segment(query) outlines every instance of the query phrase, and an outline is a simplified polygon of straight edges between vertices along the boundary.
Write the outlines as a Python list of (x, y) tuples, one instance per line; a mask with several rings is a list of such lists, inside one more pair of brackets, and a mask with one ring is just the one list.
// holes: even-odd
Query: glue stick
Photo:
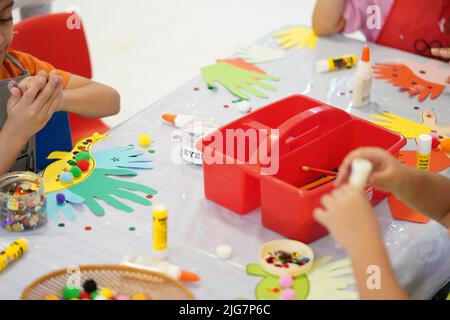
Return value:
[(355, 76), (355, 80), (353, 92), (353, 99), (352, 103), (353, 107), (363, 107), (369, 104), (371, 100), (371, 95), (373, 74), (373, 70), (370, 64), (370, 49), (366, 44), (363, 49), (362, 57), (357, 69)]
[(11, 244), (7, 247), (6, 247), (4, 251), (0, 252), (0, 272), (1, 272), (7, 268), (11, 263), (19, 259), (28, 249), (28, 244), (27, 240), (22, 238), (17, 240)]
[(418, 146), (416, 160), (416, 168), (422, 170), (428, 171), (429, 170), (430, 158), (432, 147), (432, 138), (429, 134), (424, 134), (419, 136), (418, 142)]
[(354, 187), (363, 190), (365, 187), (367, 183), (373, 167), (372, 163), (368, 160), (364, 159), (355, 159), (352, 163), (351, 174), (349, 180), (349, 184)]
[(164, 260), (167, 255), (167, 225), (168, 211), (166, 206), (162, 204), (154, 205), (153, 212), (153, 258), (159, 260)]
[(356, 65), (358, 61), (357, 57), (354, 55), (344, 55), (346, 56), (337, 57), (326, 59), (318, 60), (316, 63), (316, 68), (317, 72), (322, 73), (324, 73), (341, 69), (349, 69)]

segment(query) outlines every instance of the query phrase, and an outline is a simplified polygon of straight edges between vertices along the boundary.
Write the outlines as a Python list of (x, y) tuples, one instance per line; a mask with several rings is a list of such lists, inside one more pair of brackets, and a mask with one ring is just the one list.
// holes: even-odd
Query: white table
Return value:
[[(208, 90), (200, 77), (196, 77), (142, 112), (111, 131), (112, 137), (97, 144), (94, 150), (135, 143), (139, 134), (149, 132), (153, 138), (155, 170), (141, 172), (133, 181), (143, 183), (159, 191), (153, 202), (164, 203), (169, 207), (169, 239), (170, 261), (199, 274), (202, 278), (201, 282), (189, 286), (198, 299), (233, 299), (237, 297), (254, 298), (254, 289), (260, 278), (246, 275), (245, 268), (248, 263), (257, 262), (258, 247), (263, 243), (281, 237), (261, 225), (259, 209), (245, 216), (239, 216), (205, 199), (203, 192), (202, 167), (193, 165), (173, 163), (171, 159), (177, 144), (170, 139), (174, 129), (161, 122), (160, 117), (162, 113), (195, 114), (206, 117), (213, 117), (221, 123), (226, 123), (241, 116), (231, 101), (236, 99), (222, 88), (215, 92)], [(130, 204), (136, 211), (129, 214), (109, 208), (104, 217), (97, 217), (85, 208), (78, 210), (76, 222), (70, 222), (61, 217), (66, 227), (60, 228), (52, 221), (40, 229), (23, 235), (30, 241), (30, 249), (26, 255), (0, 275), (0, 299), (17, 299), (27, 284), (48, 272), (75, 264), (117, 264), (125, 254), (150, 255), (152, 245), (151, 208)], [(353, 111), (349, 106), (352, 97), (339, 94), (351, 90), (354, 70), (319, 75), (314, 72), (314, 63), (317, 59), (351, 53), (360, 54), (362, 43), (339, 36), (319, 39), (315, 50), (289, 51), (285, 59), (260, 65), (270, 74), (281, 76), (281, 81), (276, 84), (278, 91), (270, 95), (270, 99), (251, 99), (254, 107), (262, 106), (295, 93), (302, 93), (366, 119), (384, 109), (420, 122), (420, 110), (414, 110), (414, 106), (433, 108), (442, 124), (450, 124), (449, 93), (445, 93), (438, 99), (421, 103), (381, 80), (374, 81), (373, 105)], [(450, 279), (450, 241), (446, 230), (433, 221), (425, 225), (393, 220), (386, 199), (375, 208), (392, 263), (401, 282), (413, 298), (423, 299), (429, 298)], [(332, 238), (328, 236), (310, 244), (317, 257), (332, 255), (336, 258), (346, 258), (346, 253), (335, 246)], [(406, 57), (422, 61), (422, 58), (381, 46), (371, 45), (374, 61), (397, 57)], [(221, 244), (228, 244), (234, 248), (234, 257), (225, 263), (215, 258), (215, 248)], [(0, 230), (0, 245), (6, 245), (21, 235)], [(277, 47), (274, 40), (269, 34), (258, 42)], [(414, 149), (414, 144), (409, 142), (405, 149)], [(93, 231), (85, 232), (84, 226), (91, 226)], [(134, 233), (127, 230), (131, 226), (138, 228)], [(223, 108), (226, 103), (231, 108)], [(449, 175), (449, 169), (444, 174)]]

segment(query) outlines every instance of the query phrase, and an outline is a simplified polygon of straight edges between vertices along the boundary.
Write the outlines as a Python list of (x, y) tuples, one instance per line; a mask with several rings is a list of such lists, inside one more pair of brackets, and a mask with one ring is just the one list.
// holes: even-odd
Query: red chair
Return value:
[[(60, 13), (33, 17), (20, 22), (14, 26), (17, 33), (12, 44), (12, 48), (16, 50), (28, 53), (42, 60), (50, 63), (55, 67), (90, 79), (92, 75), (91, 62), (86, 38), (82, 24), (80, 23), (80, 29), (69, 28), (68, 22), (72, 21), (74, 13)], [(91, 135), (94, 132), (103, 133), (110, 129), (104, 122), (99, 119), (90, 119), (79, 116), (75, 114), (69, 113), (70, 124), (73, 144), (81, 139)]]

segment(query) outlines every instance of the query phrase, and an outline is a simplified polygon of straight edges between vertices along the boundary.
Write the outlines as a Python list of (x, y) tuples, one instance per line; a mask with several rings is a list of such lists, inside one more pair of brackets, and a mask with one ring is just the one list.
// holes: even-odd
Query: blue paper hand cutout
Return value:
[[(75, 220), (75, 215), (70, 205), (68, 204), (82, 204), (84, 201), (84, 199), (76, 194), (75, 194), (69, 190), (63, 190), (47, 194), (47, 210), (49, 218), (54, 222), (59, 222), (59, 216), (58, 212), (61, 211), (68, 220), (73, 221)], [(65, 197), (65, 202), (61, 204), (57, 204), (57, 194), (63, 194)]]
[(143, 156), (143, 152), (137, 149), (136, 149), (134, 145), (129, 145), (98, 151), (93, 153), (93, 157), (96, 162), (96, 168), (107, 169), (132, 168), (130, 169), (153, 169), (153, 164), (147, 164), (153, 162), (149, 157)]

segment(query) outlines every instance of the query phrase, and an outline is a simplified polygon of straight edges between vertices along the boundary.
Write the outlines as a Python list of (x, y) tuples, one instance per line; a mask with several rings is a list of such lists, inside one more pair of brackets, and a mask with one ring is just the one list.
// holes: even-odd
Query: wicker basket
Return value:
[[(133, 268), (124, 266), (112, 265), (97, 266), (95, 265), (80, 266), (81, 279), (81, 283), (89, 279), (95, 280), (100, 288), (105, 287), (110, 289), (119, 294), (131, 296), (137, 293), (142, 293), (152, 300), (190, 300), (194, 299), (192, 292), (181, 283), (163, 274)], [(64, 288), (70, 275), (66, 269), (53, 272), (42, 277), (33, 282), (23, 291), (21, 300), (42, 300), (49, 296), (61, 296), (62, 289)]]

